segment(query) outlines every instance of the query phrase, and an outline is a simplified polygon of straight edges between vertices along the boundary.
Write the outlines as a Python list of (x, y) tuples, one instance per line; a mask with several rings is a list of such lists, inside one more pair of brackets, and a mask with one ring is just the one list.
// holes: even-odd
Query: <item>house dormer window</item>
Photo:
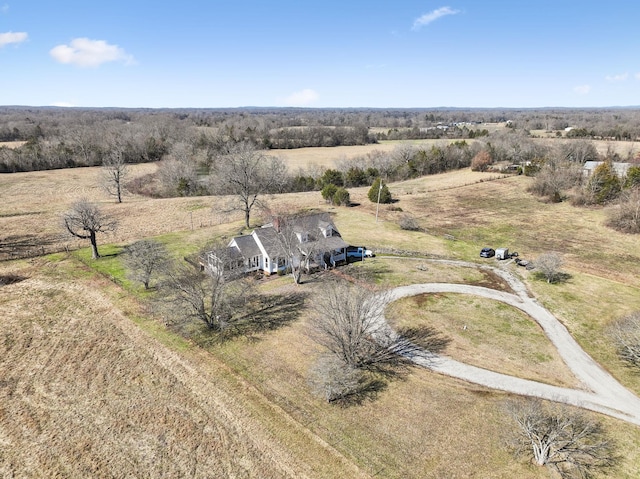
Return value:
[(300, 243), (304, 243), (308, 242), (308, 233), (306, 232), (302, 232), (300, 233), (296, 233), (297, 236)]

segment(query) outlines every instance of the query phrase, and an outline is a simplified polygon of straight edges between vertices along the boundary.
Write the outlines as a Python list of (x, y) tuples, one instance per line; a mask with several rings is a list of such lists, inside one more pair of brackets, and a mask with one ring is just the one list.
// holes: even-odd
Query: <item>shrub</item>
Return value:
[(636, 187), (640, 188), (640, 166), (633, 166), (628, 169), (625, 181), (625, 188), (636, 188)]
[(328, 169), (323, 174), (320, 181), (324, 185), (332, 184), (338, 186), (343, 186), (344, 184), (343, 176), (341, 172), (337, 170), (332, 169)]
[(341, 206), (339, 205), (350, 206), (350, 195), (348, 191), (344, 188), (338, 187), (332, 197), (332, 202), (334, 205)]
[(387, 186), (383, 184), (381, 179), (377, 178), (373, 183), (368, 193), (368, 197), (370, 201), (376, 203), (379, 201), (380, 203), (387, 204), (392, 202), (391, 194)]
[(327, 202), (333, 202), (333, 198), (338, 188), (336, 185), (332, 184), (327, 184), (322, 188), (321, 193), (323, 199)]
[(606, 224), (619, 232), (636, 234), (640, 233), (640, 188), (636, 188), (627, 191), (621, 196), (619, 206), (610, 213)]
[(485, 150), (481, 150), (480, 152), (475, 155), (471, 162), (471, 171), (479, 171), (483, 172), (487, 170), (489, 166), (493, 163), (493, 161), (489, 152)]
[(416, 219), (408, 215), (404, 215), (399, 221), (399, 225), (401, 229), (409, 231), (420, 231), (421, 229)]

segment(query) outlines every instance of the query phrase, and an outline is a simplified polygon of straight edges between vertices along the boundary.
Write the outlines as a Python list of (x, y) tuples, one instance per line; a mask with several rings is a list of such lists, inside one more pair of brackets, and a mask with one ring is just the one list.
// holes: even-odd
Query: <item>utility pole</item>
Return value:
[(383, 185), (382, 179), (380, 179), (378, 195), (377, 199), (376, 218), (376, 224), (378, 221), (379, 208), (381, 193)]

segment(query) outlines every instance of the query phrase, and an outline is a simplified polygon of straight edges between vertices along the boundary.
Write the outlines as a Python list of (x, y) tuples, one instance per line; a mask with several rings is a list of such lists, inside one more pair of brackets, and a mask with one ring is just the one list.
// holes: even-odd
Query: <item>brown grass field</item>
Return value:
[[(502, 407), (507, 395), (421, 370), (411, 370), (359, 406), (341, 408), (312, 396), (306, 377), (319, 349), (307, 336), (309, 317), (304, 309), (296, 321), (275, 331), (201, 347), (204, 335), (184, 340), (155, 319), (137, 296), (79, 261), (76, 253), (0, 261), (0, 276), (16, 281), (0, 286), (0, 477), (214, 477), (297, 478), (374, 477), (397, 478), (547, 478), (548, 472), (513, 457), (504, 449), (503, 435), (508, 426)], [(586, 350), (625, 385), (640, 395), (640, 377), (620, 363), (604, 331), (610, 322), (640, 307), (640, 252), (637, 237), (615, 233), (603, 225), (607, 209), (543, 203), (525, 192), (529, 179), (477, 173), (466, 170), (389, 185), (400, 212), (381, 205), (376, 222), (376, 206), (366, 199), (367, 188), (350, 191), (358, 207), (329, 209), (315, 192), (266, 199), (279, 209), (317, 208), (330, 210), (344, 238), (352, 244), (365, 244), (375, 250), (420, 251), (426, 259), (386, 259), (381, 256), (352, 266), (353, 271), (364, 270), (382, 287), (419, 282), (462, 282), (504, 289), (498, 280), (474, 269), (449, 267), (427, 261), (429, 257), (462, 259), (496, 265), (496, 261), (477, 258), (481, 246), (507, 246), (529, 260), (550, 249), (563, 254), (568, 281), (550, 286), (512, 264), (501, 264), (521, 277), (530, 291), (562, 321)], [(208, 197), (158, 200), (128, 195), (122, 205), (114, 204), (97, 186), (97, 168), (0, 175), (0, 242), (44, 243), (46, 252), (87, 246), (63, 235), (58, 217), (81, 195), (98, 202), (121, 221), (117, 232), (98, 241), (122, 245), (143, 237), (161, 236), (177, 254), (195, 250), (213, 236), (234, 234), (242, 227), (237, 218), (218, 215), (214, 206), (219, 199)], [(451, 338), (447, 353), (481, 366), (555, 384), (576, 385), (532, 321), (505, 306), (453, 295), (434, 295), (397, 302), (390, 309), (395, 321), (427, 322)], [(614, 477), (640, 477), (640, 429), (599, 415), (616, 442), (622, 459)], [(321, 294), (322, 276), (308, 278), (297, 290), (308, 295), (307, 304), (312, 307), (314, 294)], [(404, 213), (414, 216), (425, 230), (417, 232), (402, 231), (396, 222)], [(290, 278), (273, 278), (262, 283), (263, 290), (273, 292), (292, 288)], [(149, 171), (154, 165), (136, 165), (134, 175)], [(460, 332), (463, 321), (469, 334)]]
[(376, 144), (352, 146), (324, 147), (314, 147), (298, 149), (275, 149), (269, 150), (269, 155), (279, 157), (285, 161), (294, 172), (300, 169), (304, 170), (315, 167), (326, 168), (334, 168), (339, 161), (365, 157), (369, 154), (378, 151), (387, 153), (392, 151), (402, 145), (412, 145), (417, 147), (428, 148), (434, 145), (446, 145), (452, 142), (452, 140), (408, 140), (403, 142), (395, 141), (382, 141)]

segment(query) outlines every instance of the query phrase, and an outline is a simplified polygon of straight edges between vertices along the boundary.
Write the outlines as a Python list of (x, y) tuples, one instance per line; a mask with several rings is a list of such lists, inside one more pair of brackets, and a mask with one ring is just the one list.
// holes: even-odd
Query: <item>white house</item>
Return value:
[(343, 239), (327, 213), (321, 213), (296, 217), (280, 219), (253, 231), (250, 234), (234, 237), (223, 250), (206, 252), (201, 260), (205, 268), (213, 272), (230, 271), (245, 273), (260, 271), (268, 275), (283, 271), (292, 266), (296, 268), (302, 266), (330, 267), (346, 260), (346, 253), (348, 245)]

